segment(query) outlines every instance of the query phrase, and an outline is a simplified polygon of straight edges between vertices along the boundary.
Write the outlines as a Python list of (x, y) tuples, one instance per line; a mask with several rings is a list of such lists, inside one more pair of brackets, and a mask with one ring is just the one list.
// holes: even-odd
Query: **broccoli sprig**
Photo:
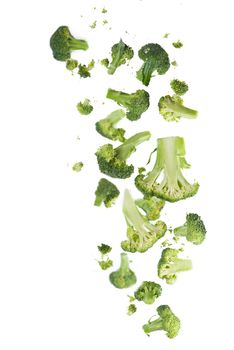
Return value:
[(57, 60), (61, 61), (65, 61), (71, 57), (71, 52), (77, 50), (86, 50), (88, 49), (88, 45), (87, 41), (79, 39), (74, 38), (70, 32), (69, 28), (66, 26), (60, 26), (53, 34), (50, 39), (50, 46), (52, 50), (53, 53), (53, 57)]
[(153, 304), (157, 298), (161, 295), (162, 291), (162, 289), (160, 285), (154, 282), (150, 281), (144, 281), (139, 288), (135, 291), (134, 295), (135, 297), (138, 301), (142, 301), (146, 304)]
[(116, 124), (122, 119), (125, 117), (125, 113), (122, 109), (118, 109), (107, 116), (107, 117), (96, 122), (96, 131), (103, 136), (114, 141), (118, 141), (123, 142), (125, 141), (124, 133), (125, 135), (125, 130), (121, 128), (115, 128)]
[[(199, 188), (199, 183), (190, 184), (185, 178), (181, 170), (190, 166), (185, 159), (185, 150), (184, 139), (180, 137), (169, 137), (158, 139), (157, 148), (157, 158), (154, 166), (151, 172), (149, 172), (146, 176), (142, 174), (136, 177), (135, 182), (136, 187), (145, 195), (153, 195), (168, 201), (171, 202), (175, 202), (195, 195)], [(164, 174), (162, 179), (159, 183), (157, 181), (161, 174)]]
[(74, 59), (68, 59), (66, 62), (66, 66), (67, 70), (73, 71), (76, 67), (77, 69), (78, 64), (78, 61)]
[(206, 229), (204, 224), (200, 216), (196, 214), (192, 213), (190, 213), (186, 215), (186, 222), (181, 226), (174, 229), (174, 234), (177, 236), (182, 236), (186, 237), (187, 241), (197, 245), (201, 244), (204, 240), (206, 235)]
[(135, 304), (131, 304), (128, 306), (128, 310), (127, 315), (131, 316), (132, 315), (137, 311), (137, 308)]
[(136, 200), (136, 205), (144, 211), (148, 220), (156, 220), (160, 217), (160, 213), (163, 208), (165, 204), (165, 201), (159, 198), (152, 196), (144, 196), (144, 198)]
[(80, 64), (79, 63), (78, 69), (78, 73), (82, 79), (83, 78), (91, 77), (91, 75), (90, 71), (94, 68), (95, 64), (95, 62), (93, 59), (88, 65)]
[(82, 115), (89, 115), (93, 110), (93, 106), (91, 104), (89, 99), (85, 99), (83, 102), (79, 102), (76, 107), (77, 107), (78, 112)]
[(155, 224), (151, 224), (139, 211), (129, 191), (125, 190), (123, 206), (123, 212), (126, 220), (127, 226), (127, 240), (121, 242), (121, 246), (123, 250), (133, 253), (138, 252), (142, 253), (146, 251), (154, 245), (160, 238), (164, 236), (167, 228), (165, 222), (159, 221)]
[(109, 65), (108, 68), (108, 74), (114, 74), (117, 68), (122, 65), (124, 64), (133, 57), (134, 53), (133, 49), (127, 45), (120, 39), (119, 43), (117, 43), (114, 45), (113, 45), (111, 50), (112, 52), (111, 57), (112, 55), (112, 60)]
[(169, 96), (171, 95), (167, 95), (162, 97), (161, 97), (158, 103), (159, 112), (164, 118), (166, 120), (169, 122), (174, 121), (179, 121), (181, 117), (182, 118), (191, 119), (195, 119), (198, 115), (198, 111), (184, 106), (183, 101), (181, 97), (177, 95)]
[(128, 257), (126, 253), (121, 253), (121, 261), (120, 266), (118, 270), (111, 273), (109, 277), (111, 284), (112, 284), (117, 288), (123, 289), (124, 288), (128, 288), (135, 284), (137, 280), (136, 277), (135, 273), (129, 268), (129, 262)]
[(96, 196), (94, 204), (96, 206), (101, 206), (102, 203), (104, 203), (106, 208), (109, 208), (114, 204), (120, 193), (117, 187), (113, 183), (108, 180), (104, 178), (101, 178), (99, 182), (97, 188), (95, 192), (95, 196)]
[(168, 70), (170, 66), (170, 63), (169, 58), (167, 53), (160, 45), (151, 43), (147, 44), (141, 48), (138, 52), (139, 58), (144, 61), (143, 65), (137, 73), (137, 78), (146, 86), (148, 86), (152, 77), (153, 77), (154, 72), (156, 72), (160, 75), (161, 75), (165, 74)]
[(184, 81), (179, 80), (177, 79), (173, 79), (172, 81), (171, 79), (170, 85), (175, 94), (181, 96), (185, 94), (188, 90), (189, 89), (188, 84)]
[(148, 323), (143, 326), (143, 329), (146, 334), (148, 334), (152, 332), (160, 330), (164, 330), (165, 331), (168, 338), (173, 338), (177, 336), (179, 332), (180, 328), (180, 321), (178, 317), (174, 314), (168, 305), (162, 305), (157, 308), (158, 315), (161, 316), (157, 319), (152, 321), (150, 320), (149, 319)]
[(112, 249), (109, 245), (105, 244), (102, 243), (99, 247), (98, 245), (98, 249), (101, 254), (101, 259), (98, 263), (102, 270), (106, 270), (111, 267), (113, 266), (113, 262), (108, 256)]
[(179, 250), (174, 249), (170, 248), (167, 248), (162, 251), (162, 253), (161, 257), (158, 263), (158, 277), (165, 280), (167, 284), (172, 284), (176, 281), (177, 277), (176, 273), (180, 272), (187, 271), (192, 269), (192, 261), (187, 259), (181, 259), (177, 257), (179, 253)]
[(117, 91), (109, 88), (106, 97), (113, 100), (119, 105), (127, 109), (126, 116), (129, 120), (134, 121), (138, 120), (141, 116), (149, 107), (149, 93), (144, 90), (137, 90), (136, 92), (132, 93), (125, 93), (121, 91)]
[(96, 154), (99, 167), (101, 172), (114, 178), (123, 178), (121, 179), (127, 178), (131, 176), (134, 170), (134, 165), (128, 165), (126, 162), (132, 153), (136, 151), (136, 147), (143, 142), (148, 140), (151, 136), (150, 132), (147, 131), (136, 134), (128, 139), (122, 144), (115, 149), (111, 144), (107, 144), (102, 146), (97, 150)]

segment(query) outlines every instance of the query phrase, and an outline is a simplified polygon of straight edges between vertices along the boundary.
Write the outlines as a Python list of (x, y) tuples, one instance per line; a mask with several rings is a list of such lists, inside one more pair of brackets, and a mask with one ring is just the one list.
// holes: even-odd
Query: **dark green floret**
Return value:
[(102, 270), (106, 270), (113, 266), (113, 262), (107, 255), (111, 252), (112, 248), (109, 245), (105, 244), (102, 243), (99, 247), (98, 245), (98, 249), (101, 254), (101, 260), (97, 262)]
[(175, 94), (181, 96), (185, 94), (188, 90), (189, 89), (188, 84), (184, 81), (176, 79), (172, 79), (174, 80), (171, 80), (170, 85)]
[(112, 249), (113, 248), (108, 245), (103, 243), (99, 246), (98, 247), (99, 252), (103, 255), (105, 255), (111, 252)]
[(188, 241), (196, 245), (197, 245), (201, 244), (204, 240), (206, 236), (206, 229), (204, 224), (200, 216), (196, 214), (192, 213), (190, 213), (186, 215), (186, 222), (181, 226), (174, 229), (174, 234), (177, 236), (181, 236), (185, 237)]
[(100, 62), (104, 67), (108, 68), (109, 64), (109, 61), (106, 57), (104, 60), (103, 58)]
[(132, 48), (127, 45), (120, 39), (119, 43), (117, 43), (114, 45), (112, 47), (111, 52), (112, 50), (111, 57), (112, 55), (112, 60), (109, 65), (108, 70), (108, 74), (112, 75), (113, 74), (115, 73), (116, 69), (120, 66), (124, 64), (128, 61), (134, 56), (134, 52)]
[(148, 220), (157, 220), (160, 216), (161, 211), (163, 208), (165, 204), (165, 201), (159, 198), (152, 196), (144, 196), (144, 198), (136, 200), (136, 205), (144, 211)]
[(85, 99), (83, 102), (79, 102), (76, 107), (80, 114), (84, 115), (88, 115), (93, 111), (93, 107), (90, 103), (90, 100), (89, 99)]
[(153, 304), (157, 298), (161, 295), (162, 291), (162, 289), (160, 285), (154, 282), (150, 281), (144, 281), (139, 288), (135, 291), (134, 295), (135, 297), (138, 301), (142, 301), (146, 304)]
[(120, 193), (117, 187), (113, 183), (108, 180), (104, 178), (101, 178), (99, 182), (97, 188), (95, 192), (95, 196), (96, 196), (94, 204), (96, 206), (101, 206), (102, 203), (104, 203), (106, 208), (109, 208), (114, 204)]
[(123, 289), (124, 288), (128, 288), (135, 284), (137, 280), (136, 277), (135, 273), (129, 268), (129, 262), (128, 257), (126, 253), (121, 253), (121, 262), (120, 266), (118, 270), (111, 273), (109, 277), (111, 283), (117, 288)]
[(66, 62), (66, 68), (71, 71), (73, 71), (76, 67), (77, 69), (78, 63), (78, 61), (73, 59), (68, 59)]
[(158, 103), (159, 112), (164, 118), (166, 120), (170, 122), (173, 121), (178, 121), (181, 119), (179, 118), (195, 119), (198, 115), (198, 111), (196, 110), (191, 109), (183, 105), (183, 101), (181, 97), (177, 95), (169, 96), (171, 95), (168, 95), (161, 97)]
[(125, 117), (125, 112), (120, 109), (113, 112), (107, 116), (107, 117), (96, 122), (96, 131), (103, 136), (114, 141), (118, 141), (123, 142), (125, 141), (124, 133), (125, 135), (125, 130), (121, 128), (115, 128), (116, 124), (122, 119)]

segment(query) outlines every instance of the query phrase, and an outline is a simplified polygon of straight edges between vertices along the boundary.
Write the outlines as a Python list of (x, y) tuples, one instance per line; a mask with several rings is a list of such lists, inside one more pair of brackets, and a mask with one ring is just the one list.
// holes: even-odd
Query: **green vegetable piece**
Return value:
[(108, 258), (106, 259), (108, 260), (104, 260), (98, 261), (99, 265), (100, 266), (102, 270), (106, 270), (113, 266), (113, 261)]
[(170, 34), (171, 33), (165, 33), (163, 37), (164, 38), (168, 38)]
[(95, 62), (93, 59), (88, 65), (84, 65), (80, 64), (78, 67), (78, 73), (82, 79), (83, 78), (91, 77), (91, 75), (90, 71), (94, 68)]
[(106, 208), (109, 208), (114, 204), (120, 193), (117, 187), (113, 183), (108, 180), (104, 178), (101, 178), (99, 182), (97, 188), (95, 192), (95, 196), (96, 196), (94, 204), (96, 206), (101, 206), (102, 203), (104, 203)]
[(178, 65), (178, 64), (175, 60), (171, 62), (171, 65), (175, 67), (179, 66)]
[(183, 43), (179, 40), (177, 41), (172, 43), (172, 44), (175, 48), (179, 48), (183, 47)]
[(72, 170), (76, 172), (80, 172), (82, 169), (84, 165), (83, 162), (78, 162), (74, 164), (72, 168)]
[(179, 80), (177, 79), (173, 79), (170, 83), (170, 85), (175, 94), (181, 96), (185, 94), (188, 90), (189, 88), (186, 82), (184, 81)]
[(181, 226), (174, 229), (174, 234), (177, 236), (184, 236), (187, 240), (188, 241), (196, 245), (197, 245), (201, 244), (204, 240), (206, 236), (206, 229), (204, 224), (200, 216), (196, 214), (192, 213), (190, 213), (186, 215), (186, 222)]
[(71, 71), (73, 71), (76, 67), (77, 69), (78, 63), (78, 61), (73, 59), (68, 59), (66, 62), (66, 68)]
[(107, 116), (107, 117), (96, 122), (96, 131), (103, 136), (111, 140), (116, 141), (124, 142), (125, 140), (124, 133), (125, 135), (125, 130), (121, 128), (115, 128), (116, 124), (125, 117), (125, 113), (122, 109), (118, 109)]
[(135, 284), (137, 280), (136, 277), (135, 273), (131, 270), (130, 271), (128, 257), (126, 253), (121, 253), (121, 262), (120, 266), (118, 270), (111, 273), (109, 277), (111, 284), (112, 284), (117, 288), (121, 289), (126, 288), (128, 288)]
[(83, 102), (79, 102), (77, 105), (77, 109), (80, 114), (83, 115), (89, 115), (93, 110), (93, 106), (90, 104), (90, 100), (89, 99), (85, 99)]
[(120, 39), (119, 43), (113, 45), (111, 50), (112, 52), (112, 60), (109, 65), (108, 70), (108, 74), (113, 75), (118, 67), (124, 64), (128, 61), (131, 60), (134, 55), (134, 52), (132, 48), (127, 45)]
[(153, 304), (157, 298), (161, 295), (162, 291), (162, 289), (160, 285), (154, 282), (148, 281), (144, 281), (140, 286), (135, 292), (134, 294), (135, 298), (139, 301), (143, 301), (146, 304)]
[(144, 196), (144, 198), (143, 199), (139, 199), (135, 201), (137, 206), (142, 209), (145, 213), (148, 220), (157, 220), (160, 216), (161, 211), (163, 208), (165, 204), (165, 201), (156, 197), (150, 196)]
[(108, 245), (103, 243), (99, 246), (98, 247), (99, 252), (103, 255), (106, 255), (111, 252), (112, 249), (113, 248)]
[(106, 57), (105, 59), (103, 59), (100, 61), (103, 66), (107, 68), (109, 67), (109, 61)]
[(135, 304), (131, 304), (128, 306), (128, 310), (127, 314), (130, 316), (134, 314), (137, 310), (137, 308)]
[(198, 115), (198, 111), (188, 108), (183, 105), (183, 100), (177, 95), (175, 95), (171, 96), (168, 95), (161, 97), (158, 104), (159, 112), (163, 117), (166, 121), (170, 122), (172, 121), (176, 121), (176, 122), (180, 120), (180, 118), (193, 119), (195, 119)]

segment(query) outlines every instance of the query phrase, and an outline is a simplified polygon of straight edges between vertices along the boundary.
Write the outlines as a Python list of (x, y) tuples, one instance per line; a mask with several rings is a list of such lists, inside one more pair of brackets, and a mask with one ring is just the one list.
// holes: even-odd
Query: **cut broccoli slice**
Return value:
[(165, 204), (165, 201), (159, 198), (152, 196), (144, 196), (144, 198), (136, 200), (136, 205), (144, 211), (148, 220), (156, 220), (160, 217), (160, 213), (163, 208)]
[(186, 220), (185, 224), (181, 226), (174, 229), (174, 234), (177, 236), (182, 236), (186, 237), (187, 241), (197, 245), (201, 244), (204, 240), (206, 235), (206, 229), (204, 224), (200, 216), (196, 214), (192, 213), (190, 213), (186, 215)]
[(166, 95), (166, 96), (161, 97), (158, 103), (159, 112), (164, 118), (166, 120), (169, 122), (174, 121), (178, 121), (181, 119), (179, 118), (195, 119), (198, 115), (198, 111), (183, 106), (183, 101), (181, 97), (177, 95), (173, 95), (173, 96)]
[(120, 266), (118, 270), (111, 273), (109, 277), (111, 284), (112, 284), (117, 288), (121, 289), (126, 288), (128, 288), (135, 284), (137, 280), (136, 277), (135, 273), (129, 268), (129, 262), (128, 257), (126, 253), (121, 253), (121, 262)]
[(130, 47), (127, 45), (120, 39), (119, 43), (116, 44), (112, 46), (112, 60), (109, 65), (108, 70), (108, 74), (112, 75), (113, 74), (115, 73), (116, 69), (120, 66), (124, 64), (131, 59), (133, 58), (134, 52), (131, 47)]
[(104, 178), (101, 178), (99, 182), (97, 188), (95, 192), (95, 196), (96, 196), (94, 204), (96, 206), (101, 206), (102, 203), (104, 203), (106, 208), (109, 208), (114, 204), (120, 193), (117, 187), (113, 183), (108, 180)]
[(121, 128), (115, 128), (116, 124), (122, 119), (125, 117), (125, 112), (120, 109), (113, 112), (107, 116), (107, 117), (96, 122), (96, 131), (103, 136), (114, 141), (118, 141), (123, 142), (125, 141), (124, 133), (125, 135), (125, 130)]

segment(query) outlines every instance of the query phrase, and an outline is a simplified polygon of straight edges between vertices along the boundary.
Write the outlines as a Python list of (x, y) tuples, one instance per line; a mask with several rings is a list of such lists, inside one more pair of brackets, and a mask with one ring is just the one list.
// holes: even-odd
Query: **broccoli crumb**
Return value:
[(108, 12), (106, 8), (103, 8), (102, 11), (103, 15), (104, 14)]
[(109, 64), (109, 60), (106, 58), (104, 59), (103, 59), (100, 61), (101, 65), (102, 65), (107, 68), (108, 68)]
[(103, 26), (104, 25), (108, 24), (108, 21), (107, 20), (103, 20), (102, 24), (103, 22)]
[(176, 62), (175, 60), (171, 62), (171, 65), (175, 67), (179, 66), (178, 65), (177, 60)]
[(82, 169), (84, 165), (83, 162), (78, 162), (74, 164), (72, 168), (72, 170), (76, 172), (80, 172)]
[(72, 71), (76, 68), (78, 67), (78, 61), (73, 59), (68, 59), (66, 62), (66, 69), (70, 71)]
[(128, 310), (127, 315), (131, 316), (132, 315), (137, 311), (137, 308), (135, 304), (131, 304), (128, 306)]
[(97, 20), (95, 20), (90, 26), (91, 29), (95, 29), (97, 24)]
[(163, 37), (164, 38), (168, 38), (170, 34), (171, 33), (165, 33)]
[(83, 102), (79, 102), (76, 107), (77, 107), (78, 112), (82, 115), (88, 115), (93, 111), (93, 107), (90, 103), (90, 100), (89, 99), (85, 99)]
[(172, 44), (175, 48), (179, 48), (183, 47), (183, 43), (179, 40), (177, 42), (173, 42)]

